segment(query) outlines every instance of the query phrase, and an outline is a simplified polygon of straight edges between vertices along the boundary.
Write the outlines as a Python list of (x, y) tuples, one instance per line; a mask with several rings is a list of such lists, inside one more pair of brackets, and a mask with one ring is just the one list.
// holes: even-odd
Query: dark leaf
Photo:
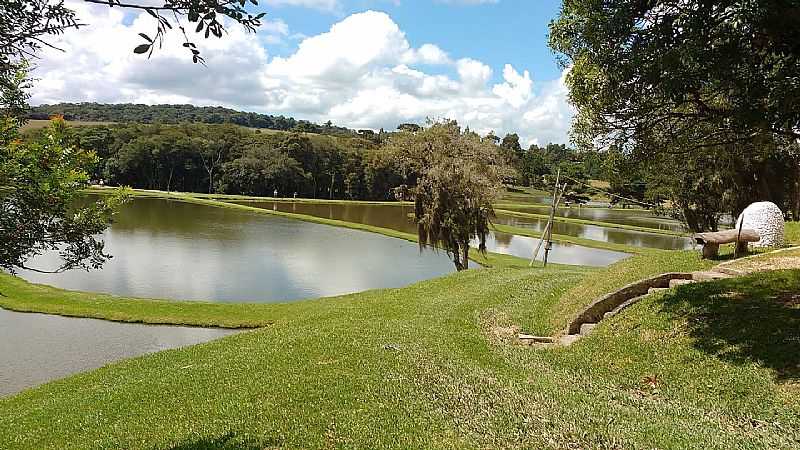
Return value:
[(134, 48), (134, 53), (138, 54), (142, 54), (147, 52), (150, 48), (152, 44), (141, 44)]

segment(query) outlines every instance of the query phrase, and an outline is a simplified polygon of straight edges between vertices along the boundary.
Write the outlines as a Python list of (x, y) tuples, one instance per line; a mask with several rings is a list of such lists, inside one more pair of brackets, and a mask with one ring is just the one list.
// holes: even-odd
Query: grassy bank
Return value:
[(262, 316), (271, 326), (192, 347), (135, 358), (39, 387), (0, 401), (0, 444), (5, 448), (177, 448), (353, 447), (460, 448), (466, 447), (795, 448), (800, 438), (800, 393), (797, 389), (798, 320), (796, 307), (786, 300), (800, 290), (800, 272), (782, 272), (740, 280), (686, 287), (663, 296), (653, 296), (599, 326), (595, 333), (569, 348), (541, 349), (512, 345), (509, 340), (517, 326), (539, 333), (558, 331), (562, 321), (554, 318), (564, 301), (591, 296), (599, 282), (623, 283), (634, 269), (643, 272), (664, 270), (663, 265), (683, 264), (686, 268), (707, 264), (680, 252), (670, 261), (629, 260), (602, 271), (557, 267), (540, 270), (505, 268), (463, 272), (407, 287), (283, 305), (263, 305)]

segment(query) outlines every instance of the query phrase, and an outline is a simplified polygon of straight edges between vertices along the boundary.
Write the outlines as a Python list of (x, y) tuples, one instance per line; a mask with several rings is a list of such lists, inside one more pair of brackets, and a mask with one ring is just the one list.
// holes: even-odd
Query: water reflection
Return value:
[[(597, 249), (563, 243), (553, 242), (552, 248), (547, 261), (562, 264), (576, 264), (590, 266), (605, 266), (630, 256), (625, 253), (607, 250)], [(503, 233), (495, 232), (487, 238), (487, 250), (493, 252), (512, 255), (530, 259), (539, 242), (539, 238), (534, 238)], [(542, 246), (537, 260), (542, 260), (544, 250)]]
[[(693, 244), (691, 238), (638, 231), (618, 229), (593, 225), (588, 225), (564, 222), (554, 222), (553, 233), (612, 243), (629, 245), (638, 247), (674, 250), (692, 249)], [(541, 218), (525, 218), (499, 214), (495, 223), (534, 230), (540, 232), (544, 230), (548, 219)]]
[[(397, 287), (450, 273), (455, 269), (444, 253), (420, 252), (416, 244), (371, 233), (214, 207), (157, 199), (139, 198), (126, 205), (113, 224), (104, 234), (107, 250), (115, 256), (101, 271), (74, 271), (53, 275), (23, 272), (22, 276), (28, 280), (70, 289), (104, 292), (127, 296), (225, 301), (281, 301), (343, 294), (376, 288)], [(46, 255), (33, 262), (34, 267), (56, 267), (58, 255)]]
[[(235, 203), (261, 208), (308, 215), (376, 226), (416, 234), (416, 227), (412, 221), (413, 207), (409, 205), (345, 204), (341, 203), (316, 204), (286, 201), (255, 202), (239, 201)], [(554, 233), (606, 242), (630, 245), (640, 247), (676, 250), (691, 248), (691, 239), (654, 233), (617, 229), (593, 225), (556, 222)], [(527, 228), (537, 231), (543, 231), (546, 220), (533, 218), (520, 218), (499, 214), (495, 223)], [(651, 215), (645, 217), (649, 220), (659, 220), (660, 218)]]
[(0, 341), (0, 396), (9, 395), (34, 386), (75, 373), (97, 368), (114, 361), (153, 352), (200, 343), (231, 334), (236, 331), (229, 330), (131, 324), (124, 324), (92, 319), (80, 319), (41, 314), (19, 313), (0, 309), (0, 328), (3, 332)]
[[(587, 207), (575, 207), (568, 208), (558, 208), (557, 215), (562, 217), (573, 218), (612, 223), (638, 226), (663, 230), (667, 230), (683, 232), (685, 228), (681, 222), (670, 218), (660, 217), (647, 210), (639, 209), (618, 209)], [(550, 208), (546, 206), (533, 206), (523, 206), (505, 207), (499, 208), (514, 211), (547, 215)]]

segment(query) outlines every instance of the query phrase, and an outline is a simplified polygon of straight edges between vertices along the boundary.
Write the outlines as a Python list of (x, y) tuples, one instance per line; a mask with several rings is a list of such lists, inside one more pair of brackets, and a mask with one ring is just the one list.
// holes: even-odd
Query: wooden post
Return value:
[(741, 219), (739, 222), (737, 237), (735, 242), (734, 255), (734, 259), (738, 258), (740, 250), (740, 242), (744, 217), (744, 211), (740, 212)]
[(557, 198), (559, 190), (560, 174), (560, 168), (558, 168), (557, 175), (553, 195), (548, 225), (549, 224), (547, 235), (547, 243), (545, 247), (544, 261), (544, 267), (548, 266), (547, 265), (549, 253), (552, 247), (551, 237), (552, 233), (552, 223), (554, 219)]
[(551, 222), (548, 221), (540, 237), (539, 242), (533, 254), (530, 262), (528, 267), (532, 267), (532, 266), (538, 255), (542, 245), (551, 226)]

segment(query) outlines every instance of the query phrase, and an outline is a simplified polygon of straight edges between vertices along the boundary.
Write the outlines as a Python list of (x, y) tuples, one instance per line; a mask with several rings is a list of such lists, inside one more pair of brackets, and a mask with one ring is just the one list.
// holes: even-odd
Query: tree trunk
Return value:
[(470, 250), (469, 242), (465, 242), (467, 243), (462, 243), (462, 249), (463, 253), (462, 260), (462, 269), (460, 270), (465, 270), (468, 268), (469, 264), (469, 248)]
[(331, 175), (331, 182), (329, 190), (329, 199), (332, 199), (332, 194), (334, 186), (335, 180), (335, 172), (332, 172)]
[(209, 177), (208, 194), (212, 194), (213, 182), (213, 170), (209, 170), (211, 171), (208, 171)]
[(793, 202), (792, 220), (796, 221), (800, 221), (800, 163), (798, 163), (795, 168), (796, 169), (795, 180), (795, 184), (796, 188), (795, 190)]
[(173, 176), (174, 168), (175, 167), (170, 167), (170, 171), (167, 186), (167, 192), (170, 192), (171, 190), (171, 181)]

